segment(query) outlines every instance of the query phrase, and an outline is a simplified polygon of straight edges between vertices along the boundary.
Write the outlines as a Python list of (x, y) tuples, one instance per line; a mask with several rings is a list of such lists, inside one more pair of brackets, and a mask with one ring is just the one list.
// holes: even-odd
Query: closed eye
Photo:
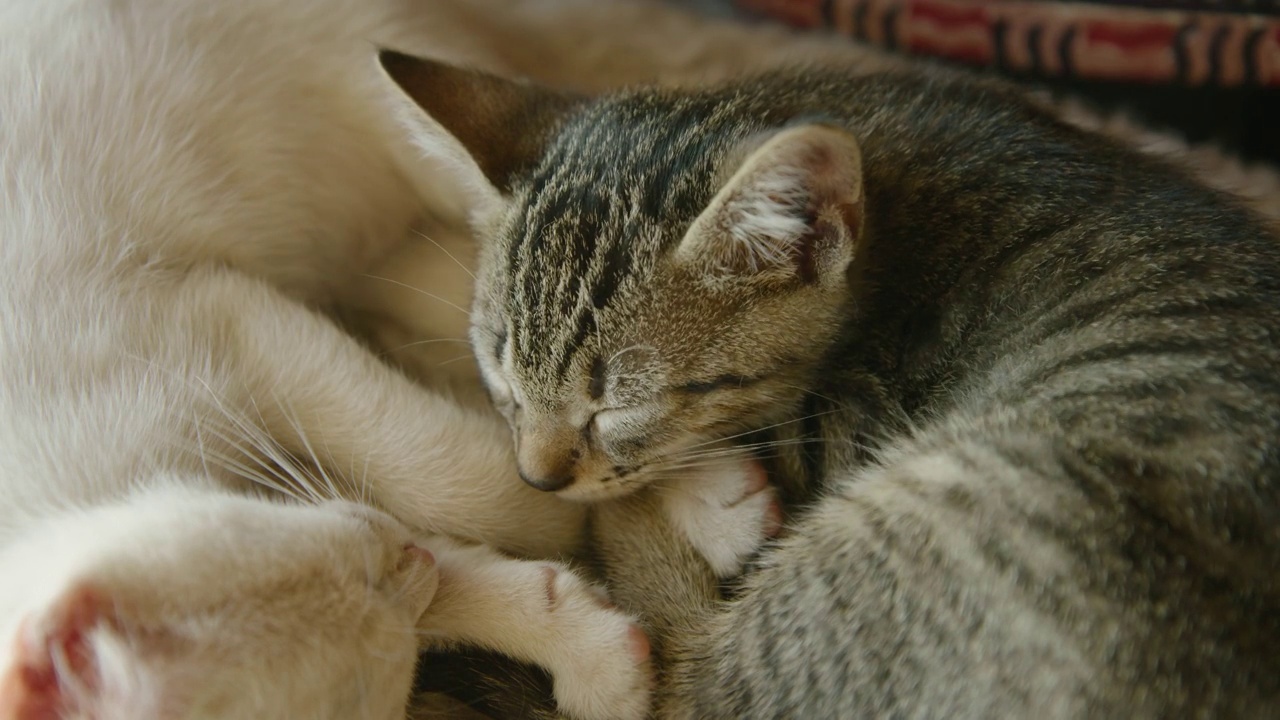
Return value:
[(608, 408), (597, 411), (592, 417), (584, 431), (589, 432), (597, 437), (604, 438), (631, 435), (638, 433), (644, 429), (653, 416), (653, 411), (649, 408), (643, 407)]

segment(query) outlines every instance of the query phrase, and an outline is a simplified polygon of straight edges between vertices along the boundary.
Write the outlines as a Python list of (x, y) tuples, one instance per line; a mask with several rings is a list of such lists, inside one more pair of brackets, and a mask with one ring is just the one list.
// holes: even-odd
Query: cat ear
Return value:
[(108, 598), (91, 585), (79, 583), (61, 594), (48, 608), (25, 619), (19, 627), (13, 646), (6, 652), (0, 651), (0, 718), (7, 720), (54, 720), (65, 717), (99, 717), (106, 706), (114, 708), (144, 708), (154, 704), (140, 699), (148, 690), (132, 667), (136, 662), (124, 649), (118, 625)]
[(745, 159), (690, 228), (675, 254), (679, 261), (699, 264), (712, 274), (780, 278), (798, 278), (806, 283), (841, 277), (853, 256), (863, 231), (863, 182), (860, 149), (854, 137), (843, 129), (829, 125), (813, 124), (781, 130), (767, 139)]
[(427, 154), (446, 160), (471, 174), (463, 179), (472, 189), (492, 197), (508, 192), (515, 174), (531, 167), (541, 156), (556, 125), (577, 102), (577, 98), (538, 87), (435, 61), (386, 50), (379, 53), (380, 65), (420, 111), (417, 117), (405, 118), (414, 130), (415, 140)]
[(72, 714), (74, 710), (81, 709), (84, 698), (98, 683), (89, 636), (104, 618), (104, 604), (99, 594), (87, 585), (67, 591), (42, 617), (28, 617), (21, 626), (0, 680), (0, 718), (19, 720), (50, 720)]

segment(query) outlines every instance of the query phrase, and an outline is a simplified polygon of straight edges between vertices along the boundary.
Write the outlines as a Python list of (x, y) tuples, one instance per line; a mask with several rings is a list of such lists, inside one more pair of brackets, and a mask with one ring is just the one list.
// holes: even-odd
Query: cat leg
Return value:
[(0, 716), (7, 720), (189, 718), (336, 720), (352, 717), (403, 720), (419, 643), (414, 626), (436, 592), (438, 577), (431, 553), (412, 543), (409, 531), (385, 514), (344, 502), (310, 506), (290, 505), (222, 493), (178, 488), (141, 493), (121, 502), (40, 522), (0, 557)]
[(629, 616), (611, 607), (603, 591), (586, 582), (571, 569), (558, 563), (522, 561), (505, 558), (483, 546), (466, 546), (441, 537), (424, 541), (438, 560), (441, 590), (418, 624), (426, 640), (443, 646), (466, 645), (494, 651), (547, 669), (553, 677), (554, 694), (561, 712), (578, 720), (645, 718), (649, 707), (650, 682), (649, 645), (645, 635)]
[(352, 499), (368, 500), (421, 532), (462, 537), (518, 554), (545, 557), (574, 551), (583, 539), (584, 508), (528, 487), (517, 476), (510, 430), (491, 408), (470, 406), (418, 385), (381, 360), (327, 318), (246, 277), (227, 273), (201, 288), (201, 297), (215, 296), (207, 311), (220, 315), (215, 326), (234, 326), (234, 360), (249, 379), (245, 404), (259, 417), (269, 435), (296, 456), (319, 465), (337, 485), (347, 484)]
[(783, 516), (775, 488), (770, 485), (761, 463), (745, 451), (722, 455), (695, 471), (660, 480), (630, 496), (592, 506), (593, 549), (604, 567), (612, 601), (638, 615), (661, 655), (672, 638), (701, 631), (701, 612), (710, 608), (720, 596), (720, 581), (739, 576), (748, 560), (757, 555), (766, 542), (781, 533)]
[[(611, 599), (625, 610), (638, 616), (649, 637), (661, 677), (666, 674), (670, 655), (680, 637), (688, 633), (703, 633), (721, 597), (720, 580), (710, 564), (667, 513), (666, 504), (657, 488), (646, 488), (625, 497), (597, 504), (592, 509), (592, 550), (603, 570)], [(663, 689), (659, 686), (659, 700)]]

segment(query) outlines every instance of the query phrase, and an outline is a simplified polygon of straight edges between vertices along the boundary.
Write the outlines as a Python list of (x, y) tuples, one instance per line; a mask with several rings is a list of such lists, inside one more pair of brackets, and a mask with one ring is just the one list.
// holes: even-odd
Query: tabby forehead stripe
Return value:
[[(706, 109), (692, 104), (680, 108), (680, 122), (653, 114), (644, 102), (623, 100), (619, 103), (635, 122), (628, 126), (607, 115), (581, 118), (565, 126), (550, 153), (526, 186), (523, 218), (507, 256), (519, 265), (512, 270), (508, 301), (523, 309), (516, 348), (540, 360), (532, 365), (550, 373), (543, 380), (556, 384), (565, 381), (579, 351), (599, 329), (598, 314), (612, 303), (636, 264), (649, 262), (690, 223), (708, 200), (708, 182), (716, 170), (707, 158), (715, 155), (714, 146), (733, 144), (756, 129), (740, 125), (741, 118), (730, 108), (717, 108), (707, 116), (697, 116)], [(588, 169), (565, 162), (565, 157), (595, 158)], [(555, 357), (546, 357), (548, 347), (555, 349)]]

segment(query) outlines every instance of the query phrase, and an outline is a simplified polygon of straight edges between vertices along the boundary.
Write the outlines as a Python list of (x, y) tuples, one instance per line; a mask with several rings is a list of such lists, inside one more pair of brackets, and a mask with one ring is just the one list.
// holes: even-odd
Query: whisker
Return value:
[[(306, 499), (298, 495), (296, 489), (289, 486), (288, 479), (280, 476), (275, 468), (248, 452), (238, 443), (218, 430), (213, 428), (202, 431), (202, 434), (206, 432), (240, 454), (240, 458), (233, 457), (206, 445), (198, 451), (202, 454), (201, 460), (208, 468), (208, 460), (213, 460), (216, 466), (229, 471), (235, 475), (299, 501)], [(255, 463), (260, 467), (247, 466), (244, 461)]]
[(205, 442), (202, 426), (198, 415), (193, 418), (193, 426), (196, 436), (196, 450), (206, 475), (213, 478), (213, 474), (210, 470), (208, 463), (207, 455), (208, 449)]
[(430, 242), (443, 252), (471, 277), (474, 282), (476, 277), (472, 270), (460, 261), (441, 244), (422, 231), (415, 229), (412, 231), (417, 235)]
[(237, 476), (250, 480), (254, 484), (278, 493), (303, 504), (310, 504), (311, 498), (299, 494), (296, 489), (251, 467), (245, 465), (238, 460), (215, 451), (210, 455), (214, 461), (228, 470), (234, 472)]
[(446, 299), (416, 287), (400, 281), (380, 276), (365, 273), (363, 276), (372, 279), (384, 281), (410, 290), (437, 301), (457, 310), (470, 318), (470, 311), (461, 307), (454, 303)]
[(435, 365), (439, 367), (450, 364), (465, 360), (473, 359), (474, 355), (469, 354), (443, 361)]
[[(189, 446), (190, 438), (174, 442), (176, 451), (193, 455), (212, 476), (210, 464), (258, 486), (304, 504), (316, 503), (328, 499), (316, 486), (316, 481), (265, 428), (267, 424), (255, 398), (249, 393), (248, 400), (260, 422), (254, 423), (243, 410), (232, 408), (205, 378), (181, 374), (163, 367), (153, 360), (132, 353), (124, 356), (144, 365), (147, 373), (160, 372), (204, 397), (208, 404), (201, 407), (191, 407), (189, 416), (195, 436), (194, 447)], [(214, 448), (210, 440), (216, 441), (239, 457), (234, 457)], [(287, 410), (281, 410), (288, 417)]]
[(470, 340), (466, 339), (452, 338), (440, 338), (438, 339), (428, 339), (406, 343), (395, 348), (389, 349), (384, 352), (394, 352), (408, 348), (423, 345), (445, 342), (449, 342), (469, 344)]
[(325, 487), (334, 498), (343, 497), (343, 493), (339, 489), (335, 480), (326, 469), (326, 465), (317, 454), (307, 433), (303, 428), (301, 422), (285, 403), (275, 398), (275, 405), (280, 408), (282, 414), (300, 443), (304, 452), (308, 456)]
[(367, 505), (372, 505), (373, 496), (372, 495), (373, 490), (372, 483), (368, 482), (369, 472), (369, 465), (372, 459), (369, 454), (365, 454), (364, 459), (364, 464), (359, 477), (359, 482), (360, 494), (359, 498), (361, 502)]
[(752, 434), (757, 432), (761, 432), (799, 422), (835, 413), (835, 410), (824, 411), (794, 418), (758, 428), (753, 428), (737, 434), (721, 437), (719, 437), (689, 446), (687, 449), (702, 447), (716, 443), (730, 440)]
[(812, 389), (797, 385), (784, 383), (783, 386), (784, 387), (800, 391), (805, 394), (813, 396), (828, 402), (836, 406), (841, 409), (845, 409), (845, 405), (835, 399), (822, 394)]
[[(652, 472), (660, 472), (664, 473), (672, 471), (681, 470), (697, 469), (713, 467), (717, 465), (716, 459), (702, 459), (685, 462), (669, 464), (654, 468)], [(760, 456), (754, 456), (760, 459), (772, 459), (778, 457), (778, 455), (764, 455)]]
[[(261, 448), (266, 454), (268, 458), (281, 467), (282, 471), (287, 473), (307, 490), (308, 494), (317, 502), (323, 501), (326, 497), (316, 486), (316, 478), (299, 466), (288, 449), (267, 435), (268, 444)], [(251, 393), (248, 397), (250, 404), (261, 422), (259, 427), (267, 425), (266, 421), (258, 404), (256, 398)], [(281, 411), (287, 422), (291, 420), (282, 406)], [(264, 435), (264, 431), (258, 430)]]
[[(269, 488), (283, 493), (305, 504), (311, 504), (323, 499), (316, 494), (308, 481), (304, 480), (300, 470), (285, 468), (279, 460), (269, 457), (265, 460), (235, 440), (215, 429), (212, 434), (248, 460), (256, 464), (257, 468), (249, 467), (239, 460), (227, 456), (223, 456), (228, 464), (227, 468), (248, 479)], [(262, 451), (260, 443), (255, 449)]]
[(773, 447), (780, 447), (794, 445), (823, 443), (829, 441), (823, 438), (789, 438), (736, 445), (732, 445), (725, 447), (713, 447), (705, 449), (696, 449), (692, 451), (678, 451), (665, 456), (671, 458), (683, 458), (730, 455), (742, 452)]

